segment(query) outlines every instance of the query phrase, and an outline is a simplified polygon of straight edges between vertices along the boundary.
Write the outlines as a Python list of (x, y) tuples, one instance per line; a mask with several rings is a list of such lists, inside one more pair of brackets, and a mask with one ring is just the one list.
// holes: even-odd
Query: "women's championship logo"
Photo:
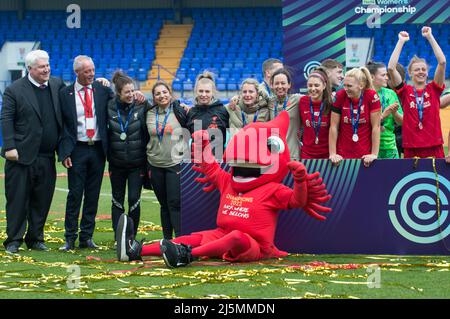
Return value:
[[(438, 174), (439, 188), (437, 186), (436, 175), (432, 172), (416, 172), (405, 177), (396, 184), (389, 197), (389, 217), (395, 229), (405, 238), (413, 242), (423, 244), (430, 244), (442, 240), (450, 234), (450, 219), (448, 216), (448, 209), (449, 205), (448, 198), (450, 194), (450, 182), (444, 177)], [(439, 196), (439, 206), (437, 199)]]

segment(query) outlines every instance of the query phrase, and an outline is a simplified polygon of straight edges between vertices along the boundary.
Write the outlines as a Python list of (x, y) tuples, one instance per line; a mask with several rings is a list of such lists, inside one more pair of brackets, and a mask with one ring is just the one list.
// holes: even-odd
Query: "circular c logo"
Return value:
[(308, 78), (310, 73), (316, 68), (322, 64), (318, 61), (309, 61), (305, 66), (303, 72), (304, 70), (304, 76), (307, 81)]
[(436, 185), (436, 178), (434, 172), (416, 172), (405, 177), (396, 184), (391, 193), (389, 199), (389, 217), (395, 229), (405, 238), (413, 242), (424, 244), (434, 243), (447, 237), (450, 233), (450, 222), (448, 219), (448, 206), (449, 202), (447, 197), (450, 193), (450, 182), (444, 177), (439, 174), (439, 182), (440, 214), (439, 218), (436, 210), (437, 206), (436, 199), (437, 194)]

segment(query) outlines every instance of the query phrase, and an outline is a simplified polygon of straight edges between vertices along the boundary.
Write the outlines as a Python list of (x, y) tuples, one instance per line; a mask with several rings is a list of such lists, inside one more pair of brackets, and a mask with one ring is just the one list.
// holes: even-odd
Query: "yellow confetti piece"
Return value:
[(117, 281), (127, 284), (131, 283), (129, 282), (125, 281), (118, 278), (116, 278)]
[(234, 299), (237, 297), (232, 297), (227, 295), (221, 294), (209, 294), (204, 297), (207, 299)]
[(296, 284), (305, 283), (311, 282), (311, 280), (301, 279), (285, 279), (286, 283), (292, 285)]
[(329, 282), (339, 284), (358, 285), (367, 285), (367, 282), (357, 282), (343, 281), (339, 281), (331, 280), (327, 282)]

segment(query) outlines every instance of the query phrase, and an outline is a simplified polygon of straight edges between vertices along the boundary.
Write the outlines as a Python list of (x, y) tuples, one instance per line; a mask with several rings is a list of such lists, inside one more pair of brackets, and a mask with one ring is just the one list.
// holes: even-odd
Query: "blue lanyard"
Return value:
[(312, 99), (310, 96), (310, 108), (312, 127), (314, 128), (316, 140), (317, 141), (319, 134), (321, 123), (324, 106), (323, 100), (320, 105), (320, 109), (318, 119), (316, 124), (314, 117), (314, 113)]
[(170, 106), (168, 111), (165, 116), (164, 119), (161, 129), (161, 132), (159, 129), (159, 114), (158, 107), (156, 110), (156, 132), (160, 143), (162, 141), (164, 134), (164, 133), (168, 118), (172, 109), (172, 106)]
[(358, 128), (360, 116), (361, 107), (363, 99), (363, 93), (361, 93), (361, 94), (358, 105), (356, 120), (354, 120), (353, 104), (351, 98), (350, 101), (350, 111), (352, 126), (353, 130), (353, 134), (355, 134), (357, 135)]
[(264, 80), (264, 83), (266, 87), (268, 94), (269, 98), (270, 97), (272, 96), (272, 92), (270, 87)]
[(120, 112), (119, 102), (116, 103), (118, 117), (118, 121), (120, 125), (121, 131), (121, 132), (126, 134), (129, 123), (129, 121), (134, 110), (134, 104), (132, 104), (128, 113), (126, 122), (123, 124)]
[[(275, 104), (274, 112), (275, 114), (274, 118), (277, 117), (278, 113), (278, 101), (276, 101)], [(283, 111), (286, 110), (287, 102), (289, 97), (287, 95), (283, 105)]]
[[(243, 123), (243, 127), (245, 127), (247, 125), (246, 116), (245, 118), (245, 114), (241, 109), (241, 114)], [(259, 108), (254, 115), (253, 122), (253, 123), (256, 122), (257, 116), (258, 118)]]
[(419, 121), (419, 125), (422, 125), (423, 116), (424, 104), (424, 100), (425, 88), (423, 91), (422, 95), (419, 101), (419, 98), (415, 87), (413, 87), (416, 103), (418, 111)]

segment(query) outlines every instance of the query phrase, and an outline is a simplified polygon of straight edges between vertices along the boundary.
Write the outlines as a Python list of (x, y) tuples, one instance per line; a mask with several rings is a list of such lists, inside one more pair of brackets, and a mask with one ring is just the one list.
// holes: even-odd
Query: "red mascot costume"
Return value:
[[(284, 111), (276, 118), (269, 122), (256, 122), (247, 126), (234, 136), (227, 146), (223, 159), (232, 167), (229, 173), (220, 168), (212, 153), (207, 131), (198, 131), (193, 134), (193, 143), (194, 161), (197, 165), (193, 169), (204, 174), (205, 177), (196, 180), (203, 183), (208, 182), (220, 191), (221, 195), (217, 218), (217, 228), (198, 232), (176, 238), (171, 241), (163, 239), (158, 243), (143, 246), (133, 238), (132, 220), (124, 214), (120, 217), (117, 235), (117, 258), (122, 261), (140, 260), (141, 256), (162, 255), (167, 266), (171, 268), (189, 265), (197, 257), (211, 257), (220, 258), (230, 261), (250, 261), (287, 256), (287, 252), (281, 251), (274, 245), (274, 239), (279, 211), (295, 208), (301, 208), (311, 216), (320, 220), (326, 219), (320, 213), (331, 212), (330, 208), (320, 205), (331, 198), (317, 172), (308, 176), (304, 164), (296, 161), (291, 161), (286, 141), (286, 135), (289, 124), (289, 115)], [(294, 189), (289, 188), (281, 183), (290, 169), (294, 179)]]

